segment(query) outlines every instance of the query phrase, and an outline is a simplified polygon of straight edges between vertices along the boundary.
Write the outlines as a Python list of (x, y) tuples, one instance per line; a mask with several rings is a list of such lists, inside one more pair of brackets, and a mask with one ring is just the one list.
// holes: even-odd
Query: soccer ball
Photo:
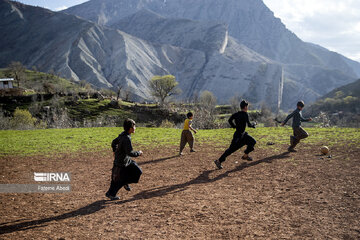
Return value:
[(327, 155), (329, 152), (329, 148), (326, 146), (322, 146), (320, 150), (323, 155)]

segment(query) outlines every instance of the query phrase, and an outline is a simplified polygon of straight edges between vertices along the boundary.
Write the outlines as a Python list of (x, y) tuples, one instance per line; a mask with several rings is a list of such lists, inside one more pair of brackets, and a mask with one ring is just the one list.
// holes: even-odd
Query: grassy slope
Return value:
[(360, 78), (359, 80), (341, 87), (337, 88), (325, 95), (317, 101), (309, 106), (309, 107), (305, 109), (304, 113), (310, 113), (313, 115), (318, 115), (321, 111), (330, 113), (337, 112), (341, 111), (350, 114), (359, 114), (360, 98)]
[(331, 98), (335, 98), (338, 91), (342, 91), (344, 95), (343, 97), (350, 96), (356, 97), (360, 97), (360, 79), (358, 79), (358, 80), (354, 82), (340, 87), (335, 89), (322, 97), (321, 99)]
[[(31, 90), (29, 89), (35, 89), (40, 88), (42, 87), (44, 83), (48, 83), (54, 86), (55, 87), (61, 87), (62, 89), (79, 91), (84, 90), (79, 85), (72, 82), (66, 79), (50, 74), (30, 70), (26, 70), (25, 73), (25, 79), (27, 80), (20, 82), (20, 87)], [(1, 68), (3, 69), (0, 69), (0, 78), (5, 77), (5, 68)], [(14, 85), (17, 86), (17, 85), (14, 81)]]
[(109, 99), (102, 100), (92, 99), (83, 99), (85, 100), (80, 100), (75, 104), (67, 105), (69, 112), (70, 117), (78, 120), (89, 119), (95, 120), (98, 116), (117, 116), (122, 119), (127, 118), (136, 118), (134, 114), (130, 111), (122, 109), (114, 108), (109, 105), (110, 101)]
[[(71, 153), (109, 151), (111, 142), (122, 130), (121, 128), (77, 128), (75, 129), (58, 129), (30, 130), (26, 131), (8, 130), (0, 131), (0, 156), (15, 155), (23, 156), (38, 155), (54, 156), (58, 154)], [(348, 148), (352, 146), (356, 147), (360, 145), (360, 130), (355, 128), (308, 128), (307, 130), (311, 136), (305, 142), (333, 146), (346, 143)], [(135, 148), (144, 147), (158, 147), (162, 145), (174, 146), (176, 150), (179, 142), (181, 130), (177, 129), (155, 128), (137, 128), (137, 132), (133, 136), (133, 141)], [(287, 144), (292, 131), (290, 127), (284, 128), (266, 128), (248, 129), (248, 131), (257, 141), (256, 149), (260, 150), (271, 149), (275, 151), (279, 151), (283, 148), (282, 144)], [(226, 148), (232, 139), (233, 129), (219, 129), (215, 130), (201, 130), (195, 135), (197, 147), (202, 144), (209, 144), (217, 148)], [(267, 145), (268, 142), (273, 142), (275, 145)]]

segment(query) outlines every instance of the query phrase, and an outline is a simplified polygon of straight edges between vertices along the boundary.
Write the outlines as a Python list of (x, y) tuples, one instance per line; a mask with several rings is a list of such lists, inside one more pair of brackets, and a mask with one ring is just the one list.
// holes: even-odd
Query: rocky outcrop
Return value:
[(199, 50), (210, 54), (213, 52), (218, 52), (223, 53), (226, 47), (228, 38), (228, 32), (226, 24), (210, 22), (201, 22), (185, 19), (175, 19), (171, 18), (167, 19), (148, 10), (143, 9), (111, 25), (112, 28), (118, 29), (139, 38), (152, 42), (163, 44), (168, 44), (182, 48)]

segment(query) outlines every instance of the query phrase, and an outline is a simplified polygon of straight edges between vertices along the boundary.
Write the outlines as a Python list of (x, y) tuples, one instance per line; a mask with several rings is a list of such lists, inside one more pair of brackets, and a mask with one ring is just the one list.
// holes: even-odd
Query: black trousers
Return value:
[(111, 180), (110, 187), (108, 191), (108, 194), (112, 196), (116, 196), (117, 192), (126, 184), (133, 183), (137, 183), (139, 180), (142, 173), (142, 171), (135, 161), (131, 160), (131, 163), (126, 167), (113, 166)]
[(230, 155), (245, 145), (247, 145), (247, 147), (244, 152), (246, 154), (248, 154), (254, 150), (254, 147), (257, 141), (246, 132), (242, 134), (235, 132), (230, 146), (222, 155), (219, 159), (220, 162), (224, 162), (229, 155)]

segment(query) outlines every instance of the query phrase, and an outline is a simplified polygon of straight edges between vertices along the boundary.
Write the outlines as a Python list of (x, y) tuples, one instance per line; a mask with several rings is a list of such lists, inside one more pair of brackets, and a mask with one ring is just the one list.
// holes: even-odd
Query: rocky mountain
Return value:
[(114, 88), (120, 85), (130, 87), (138, 100), (151, 99), (147, 83), (152, 76), (168, 74), (175, 75), (183, 94), (178, 98), (187, 99), (204, 90), (212, 91), (221, 103), (226, 103), (232, 96), (244, 96), (256, 105), (266, 102), (273, 108), (280, 107), (284, 109), (292, 108), (299, 98), (309, 103), (336, 87), (355, 81), (360, 73), (360, 64), (316, 45), (303, 42), (287, 29), (260, 0), (92, 0), (59, 13), (6, 0), (0, 0), (0, 16), (3, 20), (0, 24), (0, 31), (8, 33), (0, 41), (0, 67), (5, 66), (12, 61), (20, 61), (28, 67), (37, 66), (40, 71), (54, 71), (74, 80), (85, 80), (96, 86)]
[[(12, 61), (19, 61), (28, 67), (36, 66), (39, 70), (47, 72), (54, 71), (64, 77), (71, 78), (76, 81), (85, 80), (99, 87), (115, 87), (119, 85), (130, 87), (138, 99), (148, 99), (150, 95), (147, 82), (155, 74), (159, 75), (168, 74), (167, 67), (174, 70), (181, 69), (187, 73), (182, 74), (185, 77), (198, 74), (196, 68), (200, 68), (205, 60), (204, 54), (198, 51), (183, 49), (168, 45), (156, 45), (132, 36), (120, 31), (107, 28), (65, 13), (57, 13), (41, 8), (28, 6), (15, 2), (0, 0), (0, 16), (2, 20), (0, 24), (0, 31), (7, 34), (0, 39), (0, 66), (5, 67)], [(173, 62), (177, 63), (175, 68)]]
[(131, 15), (143, 9), (147, 9), (167, 18), (175, 18), (188, 19), (200, 21), (213, 21), (219, 23), (226, 23), (228, 26), (229, 35), (233, 37), (251, 49), (271, 59), (285, 63), (312, 65), (319, 65), (346, 71), (353, 75), (360, 70), (360, 64), (352, 61), (355, 67), (349, 66), (344, 61), (340, 55), (315, 45), (301, 41), (296, 35), (287, 29), (280, 19), (274, 17), (274, 15), (261, 0), (154, 0), (92, 0), (80, 5), (67, 9), (65, 12), (77, 15), (95, 22), (101, 25), (106, 25), (110, 26), (126, 17)]
[[(183, 93), (182, 98), (189, 98), (194, 94), (206, 89), (213, 91), (222, 103), (234, 95), (243, 95), (254, 78), (266, 82), (265, 76), (269, 74), (279, 74), (275, 77), (280, 79), (280, 66), (275, 64), (270, 60), (240, 44), (234, 39), (228, 37), (226, 25), (222, 24), (211, 24), (181, 19), (169, 21), (145, 10), (137, 15), (152, 15), (153, 19), (160, 18), (165, 24), (157, 23), (165, 29), (167, 25), (184, 29), (182, 33), (169, 32), (170, 38), (165, 41), (158, 40), (146, 41), (118, 30), (110, 28), (64, 13), (57, 13), (35, 7), (26, 6), (16, 2), (0, 0), (1, 8), (0, 15), (6, 20), (0, 24), (0, 31), (10, 33), (1, 42), (2, 55), (0, 57), (0, 65), (5, 66), (11, 61), (20, 61), (28, 67), (36, 66), (41, 71), (54, 71), (63, 76), (79, 80), (85, 79), (96, 86), (105, 87), (115, 87), (119, 85), (123, 85), (131, 87), (138, 100), (150, 99), (147, 82), (154, 75), (175, 74)], [(265, 100), (265, 95), (276, 104), (277, 98), (276, 93), (266, 95), (266, 88), (259, 88), (255, 90), (259, 97), (253, 101), (258, 102)], [(184, 37), (185, 33), (191, 30), (195, 29), (191, 37)], [(259, 72), (260, 67), (265, 70)], [(228, 86), (232, 86), (231, 92)]]
[(142, 9), (134, 14), (124, 18), (111, 25), (112, 28), (119, 29), (127, 33), (140, 38), (152, 42), (171, 45), (189, 49), (194, 49), (206, 52), (208, 53), (217, 52), (223, 53), (227, 44), (228, 38), (228, 30), (226, 24), (210, 22), (201, 22), (185, 19), (165, 18), (147, 9)]
[[(189, 46), (189, 39), (193, 39), (193, 32), (204, 32), (198, 29), (192, 29), (190, 20), (194, 20), (208, 26), (226, 27), (228, 38), (247, 47), (270, 61), (282, 67), (282, 93), (281, 107), (286, 108), (291, 107), (300, 98), (310, 102), (314, 101), (319, 97), (335, 88), (353, 81), (360, 76), (360, 64), (345, 57), (314, 44), (304, 42), (293, 33), (286, 29), (285, 25), (267, 8), (261, 0), (200, 0), (196, 1), (190, 0), (92, 0), (66, 10), (66, 12), (80, 16), (103, 25), (114, 27), (143, 39), (154, 42), (176, 45), (181, 42), (181, 47), (199, 48), (193, 45)], [(273, 77), (274, 84), (278, 84), (279, 74), (275, 76), (262, 76), (266, 78)], [(229, 54), (231, 43), (225, 47), (223, 55)], [(200, 90), (204, 89), (209, 90), (210, 84), (205, 83)], [(204, 73), (207, 78), (206, 82), (212, 82), (212, 78), (208, 74)], [(222, 85), (222, 78), (213, 80)], [(231, 77), (240, 79), (235, 71)], [(208, 63), (219, 59), (210, 57)], [(257, 79), (253, 75), (246, 78)], [(258, 69), (252, 74), (259, 73)], [(205, 43), (199, 45), (207, 47)], [(251, 91), (246, 95), (253, 95)], [(215, 94), (219, 97), (220, 96), (215, 90)], [(239, 80), (239, 85), (244, 81)]]

